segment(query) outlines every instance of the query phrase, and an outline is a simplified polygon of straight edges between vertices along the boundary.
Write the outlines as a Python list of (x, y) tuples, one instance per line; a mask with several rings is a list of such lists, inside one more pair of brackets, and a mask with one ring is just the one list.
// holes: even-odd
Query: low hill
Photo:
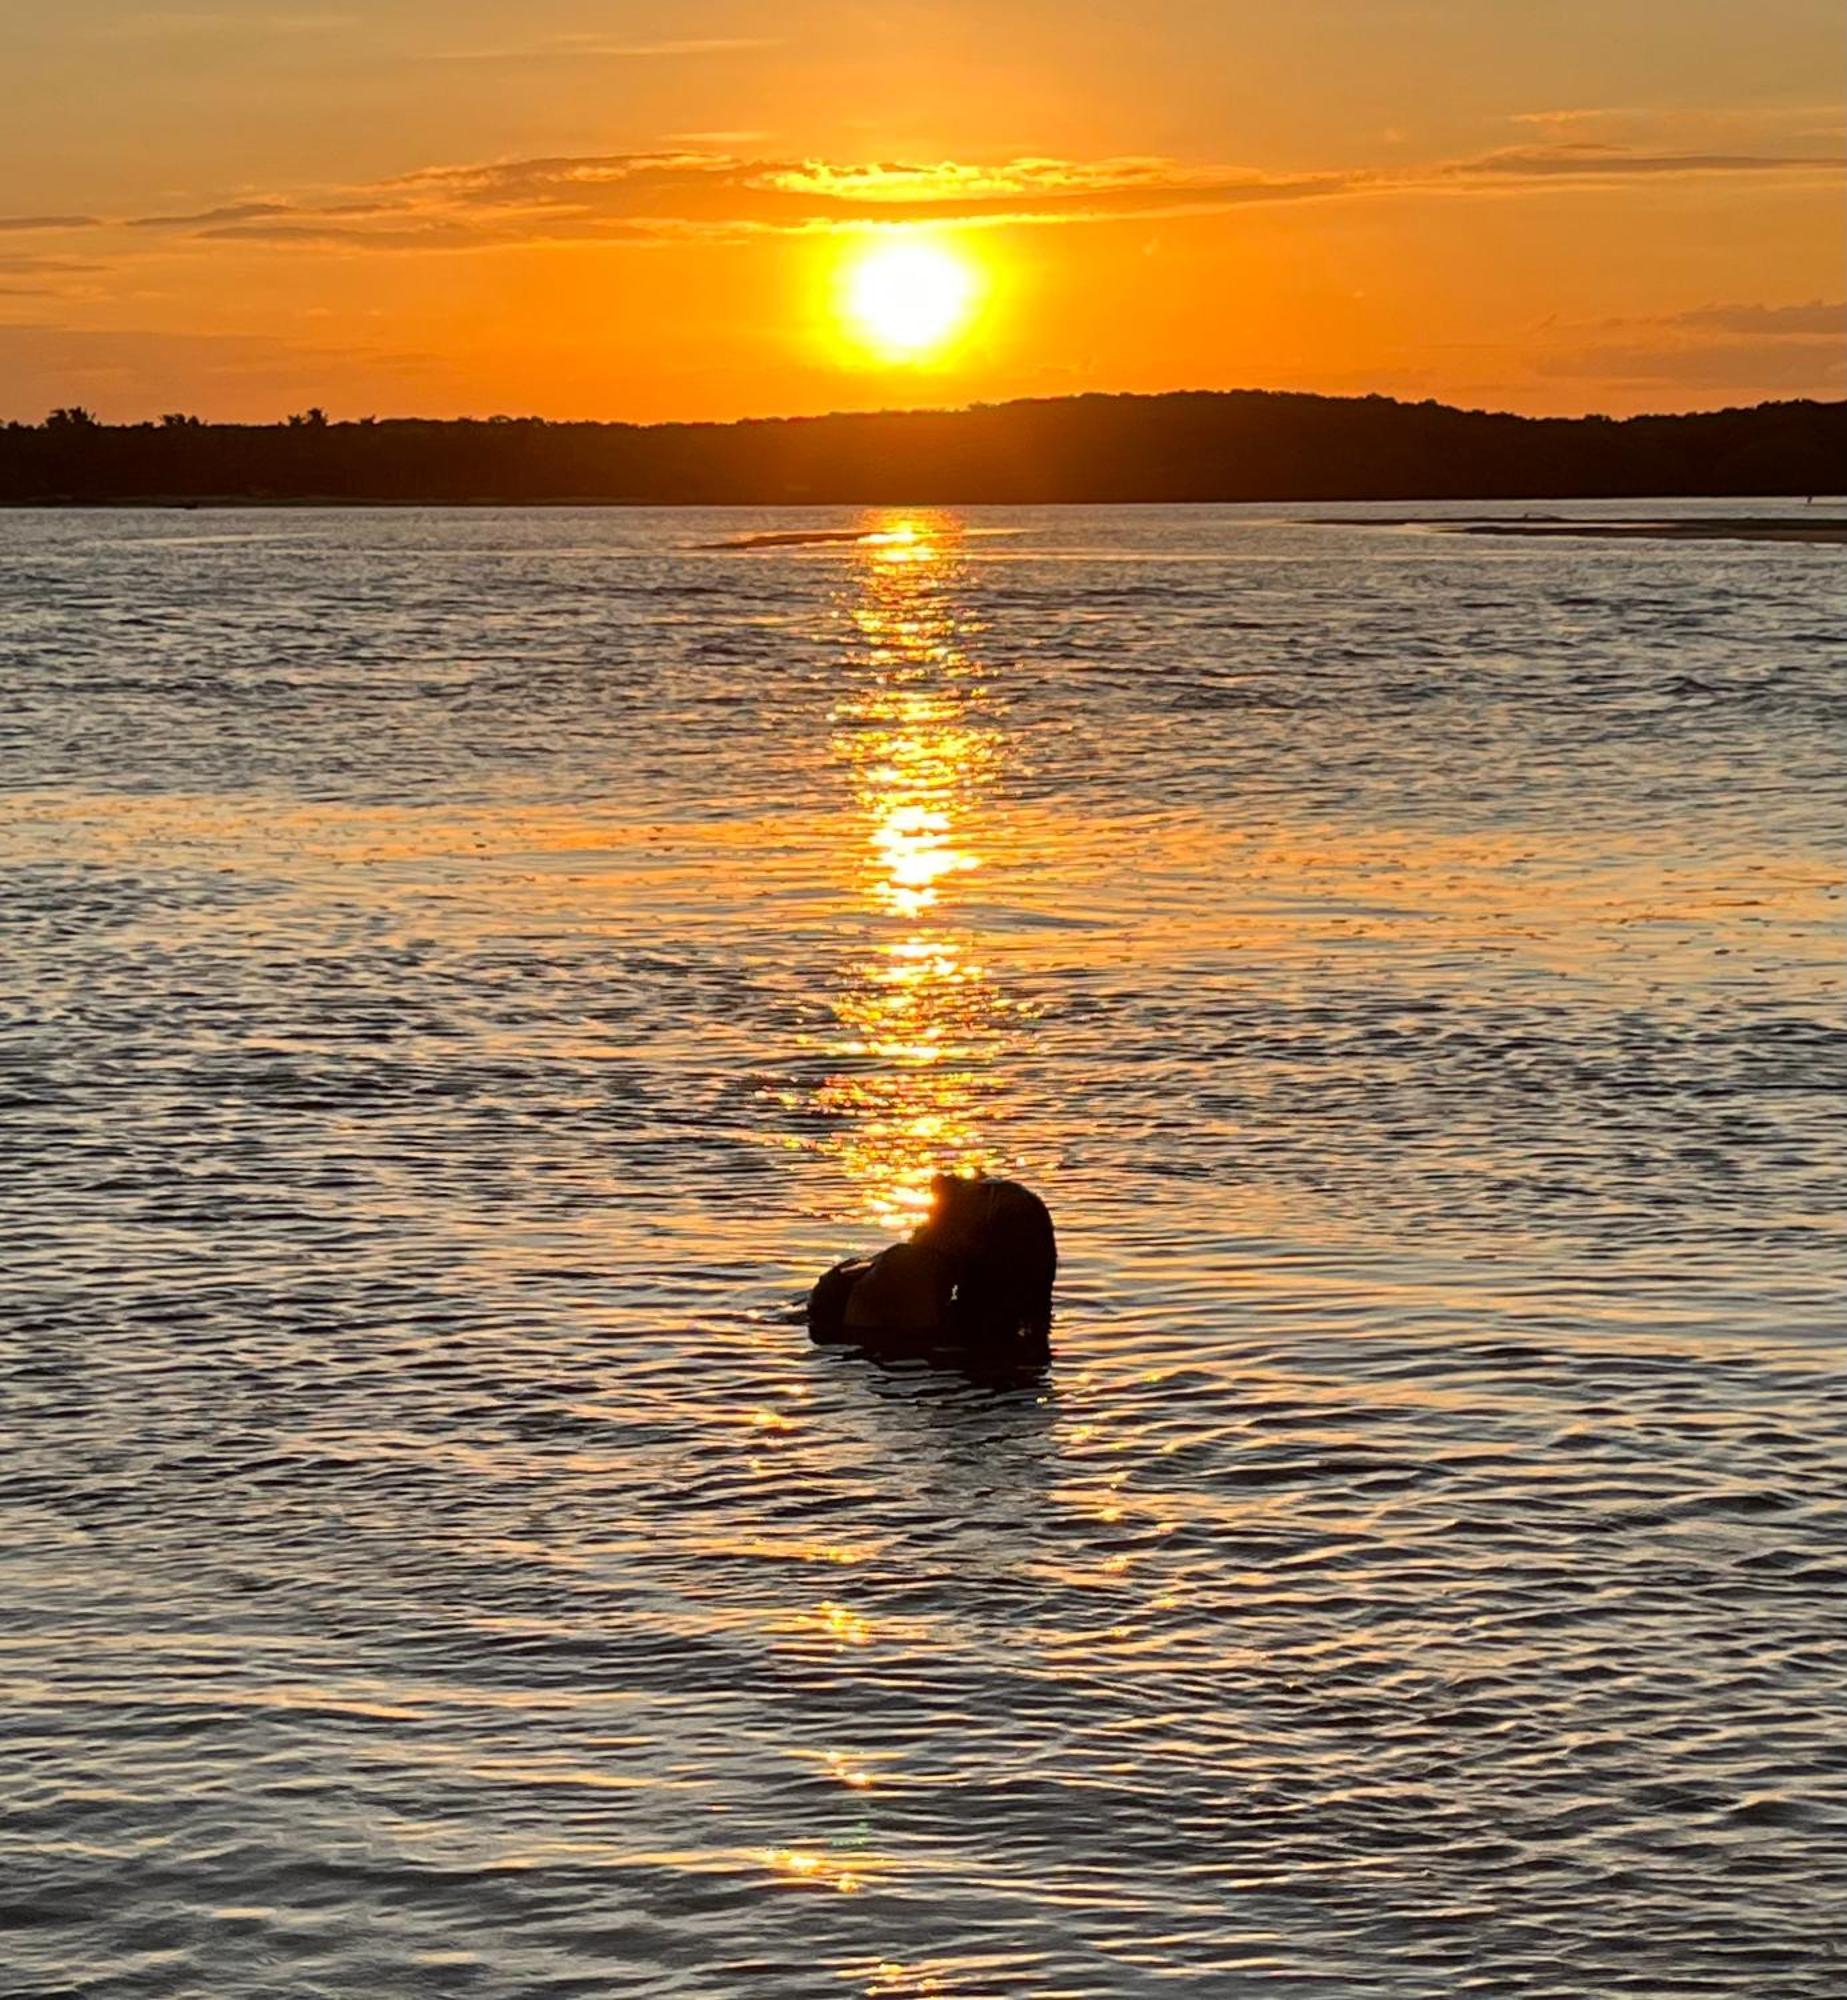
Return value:
[(850, 414), (718, 424), (553, 423), (535, 419), (326, 421), (317, 411), (275, 426), (206, 424), (186, 417), (132, 426), (102, 425), (80, 410), (0, 429), (0, 502), (190, 500), (472, 503), (863, 504), (1484, 499), (1808, 494), (1847, 488), (1847, 402), (1788, 401), (1717, 412), (1625, 418), (1534, 418), (1391, 400), (1244, 391), (1082, 396), (938, 411)]

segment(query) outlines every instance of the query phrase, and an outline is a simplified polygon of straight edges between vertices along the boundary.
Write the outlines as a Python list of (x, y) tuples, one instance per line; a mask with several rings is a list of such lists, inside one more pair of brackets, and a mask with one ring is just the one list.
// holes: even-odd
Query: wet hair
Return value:
[(949, 1323), (957, 1339), (975, 1348), (999, 1347), (1015, 1341), (1040, 1348), (1048, 1343), (1057, 1259), (1055, 1234), (1049, 1212), (1041, 1199), (1018, 1182), (984, 1176), (939, 1175), (932, 1184), (932, 1210), (910, 1241), (941, 1256), (955, 1276)]

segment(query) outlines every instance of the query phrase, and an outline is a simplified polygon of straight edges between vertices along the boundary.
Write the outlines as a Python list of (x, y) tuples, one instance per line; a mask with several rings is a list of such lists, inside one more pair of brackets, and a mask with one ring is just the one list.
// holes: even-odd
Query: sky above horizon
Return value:
[[(951, 403), (1092, 390), (1258, 387), (1409, 396), (1538, 412), (1696, 408), (1847, 390), (1839, 0), (866, 0), (226, 0), (189, 7), (65, 0), (0, 13), (0, 419), (80, 401), (113, 421), (178, 411), (265, 420), (314, 403), (334, 414), (514, 414), (655, 420)], [(838, 305), (855, 260), (896, 237), (930, 243), (975, 275), (980, 307), (957, 338), (903, 357), (845, 337)]]

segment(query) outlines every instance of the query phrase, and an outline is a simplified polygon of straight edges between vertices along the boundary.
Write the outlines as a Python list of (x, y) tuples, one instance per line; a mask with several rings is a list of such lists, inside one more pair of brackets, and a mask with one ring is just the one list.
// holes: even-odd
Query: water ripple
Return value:
[[(1841, 1365), (1840, 648), (1835, 558), (1799, 547), (1387, 538), (1245, 509), (932, 516), (332, 513), (13, 515), (3, 520), (0, 1095), (19, 1190), (9, 1213), (0, 1627), (10, 1757), (1, 1909), (9, 1996), (992, 1996), (1836, 1996), (1845, 1963), (1847, 1413)], [(798, 1302), (816, 1268), (903, 1225), (941, 1161), (1020, 1171), (1052, 1196), (1065, 1252), (1051, 1372), (1012, 1386), (809, 1349)]]

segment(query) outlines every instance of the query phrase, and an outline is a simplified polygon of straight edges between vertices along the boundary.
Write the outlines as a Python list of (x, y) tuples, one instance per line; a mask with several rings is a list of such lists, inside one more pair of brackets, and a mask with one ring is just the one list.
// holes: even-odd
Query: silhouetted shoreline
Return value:
[(1553, 518), (1460, 518), (1452, 517), (1360, 518), (1321, 524), (1401, 529), (1416, 528), (1442, 533), (1490, 537), (1531, 538), (1649, 539), (1705, 541), (1774, 541), (1824, 545), (1847, 544), (1847, 520), (1829, 517), (1602, 520)]
[(0, 504), (271, 505), (875, 505), (1599, 499), (1816, 494), (1847, 487), (1847, 402), (1787, 401), (1724, 411), (1628, 418), (1534, 418), (1391, 400), (1235, 391), (1048, 399), (969, 408), (652, 426), (511, 419), (329, 421), (315, 411), (277, 425), (217, 425), (181, 415), (142, 425), (104, 425), (80, 409), (0, 429)]

